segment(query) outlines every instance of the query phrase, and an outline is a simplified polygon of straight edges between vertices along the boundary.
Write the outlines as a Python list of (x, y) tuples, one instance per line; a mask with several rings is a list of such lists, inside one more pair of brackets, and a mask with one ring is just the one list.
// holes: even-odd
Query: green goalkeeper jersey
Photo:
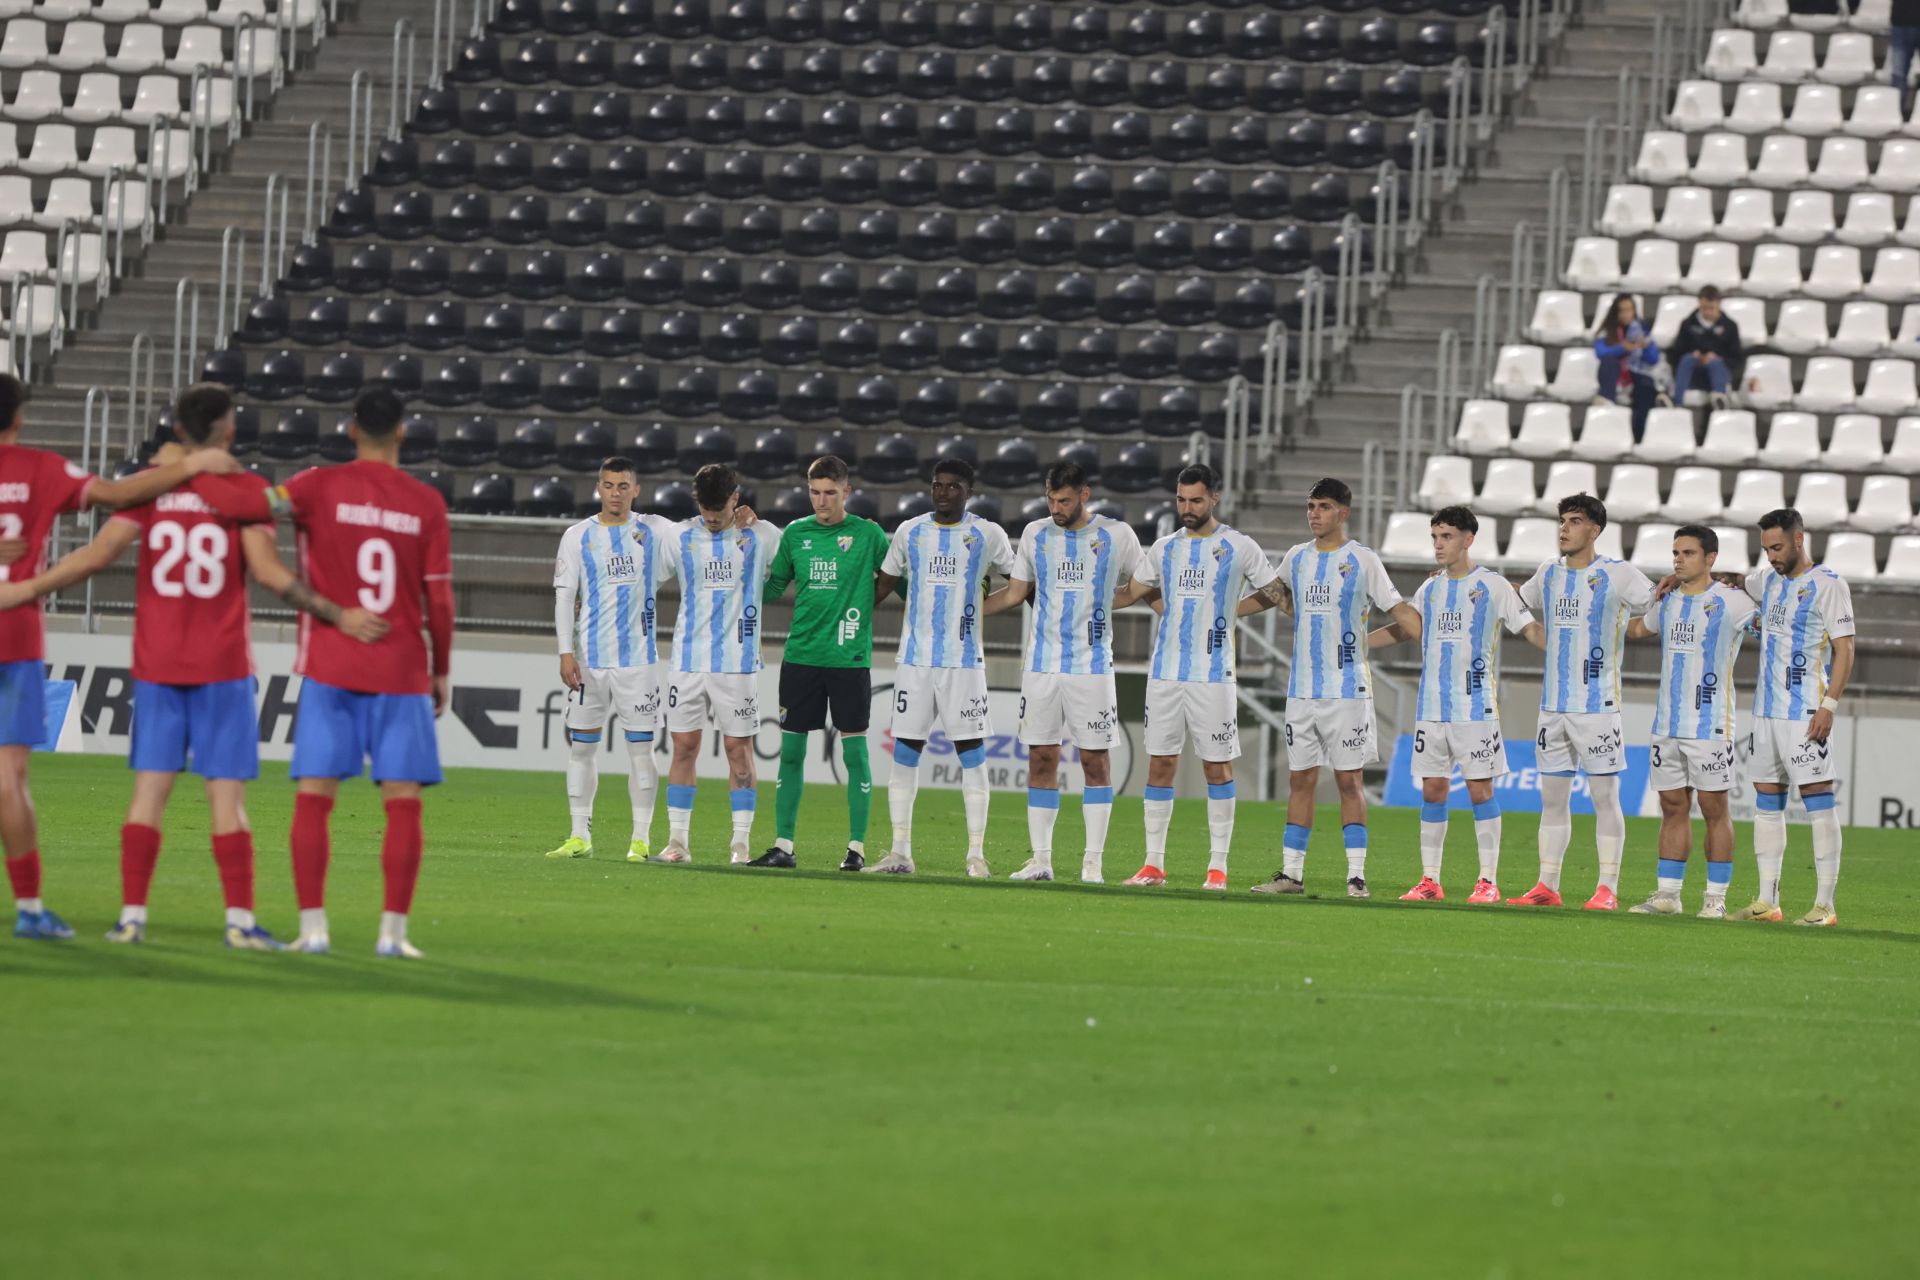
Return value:
[(764, 599), (770, 603), (780, 599), (790, 583), (797, 583), (793, 621), (783, 661), (828, 668), (864, 668), (870, 666), (875, 575), (888, 550), (889, 539), (877, 523), (850, 513), (840, 523), (827, 526), (811, 515), (785, 527), (765, 588)]

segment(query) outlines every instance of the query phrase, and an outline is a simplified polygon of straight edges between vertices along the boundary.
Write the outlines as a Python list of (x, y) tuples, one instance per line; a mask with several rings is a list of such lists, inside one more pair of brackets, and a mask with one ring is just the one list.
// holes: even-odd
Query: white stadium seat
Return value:
[(1580, 294), (1572, 291), (1545, 290), (1538, 295), (1532, 320), (1527, 331), (1528, 338), (1544, 345), (1560, 346), (1579, 341), (1590, 335)]
[(1715, 532), (1720, 545), (1715, 564), (1716, 571), (1721, 573), (1744, 574), (1750, 572), (1753, 567), (1748, 532), (1745, 527), (1724, 526), (1715, 526)]
[(1867, 192), (1854, 192), (1849, 196), (1844, 222), (1835, 234), (1841, 242), (1859, 245), (1872, 245), (1895, 239), (1898, 229), (1892, 196), (1885, 193)]
[(1746, 275), (1741, 285), (1743, 291), (1765, 298), (1776, 298), (1801, 292), (1805, 284), (1801, 271), (1799, 249), (1794, 246), (1768, 242), (1756, 248)]
[(159, 117), (180, 115), (182, 111), (182, 98), (179, 78), (168, 75), (144, 75), (139, 78), (134, 105), (125, 112), (125, 118), (134, 123), (143, 125)]
[(1563, 459), (1552, 463), (1542, 489), (1538, 509), (1543, 513), (1554, 513), (1560, 499), (1582, 493), (1595, 494), (1599, 488), (1595, 464), (1584, 461)]
[(1660, 298), (1649, 330), (1654, 342), (1665, 352), (1677, 337), (1680, 326), (1696, 307), (1696, 300), (1691, 296), (1680, 293), (1669, 293)]
[(0, 168), (9, 168), (18, 167), (20, 157), (16, 124), (10, 122), (0, 122)]
[(1782, 304), (1773, 328), (1770, 345), (1788, 354), (1809, 354), (1826, 349), (1831, 341), (1827, 327), (1827, 308), (1825, 302), (1790, 299)]
[(1673, 462), (1692, 457), (1695, 446), (1694, 413), (1678, 406), (1652, 409), (1648, 414), (1642, 439), (1633, 450), (1633, 456), (1638, 460), (1656, 463)]
[(1742, 391), (1748, 406), (1757, 409), (1773, 409), (1789, 407), (1793, 402), (1794, 390), (1788, 358), (1780, 355), (1758, 354), (1747, 358), (1742, 375)]
[(1422, 504), (1433, 510), (1446, 505), (1471, 503), (1474, 496), (1470, 459), (1448, 455), (1437, 455), (1427, 459), (1418, 496)]
[(1902, 535), (1893, 538), (1887, 560), (1880, 576), (1886, 580), (1920, 584), (1920, 535)]
[[(1380, 557), (1390, 562), (1430, 562), (1432, 558), (1430, 515), (1421, 513), (1396, 512), (1390, 515), (1385, 536), (1379, 549)], [(1481, 532), (1476, 537), (1476, 547), (1480, 546), (1486, 535), (1486, 522), (1482, 522)]]
[(1843, 128), (1848, 135), (1865, 138), (1883, 138), (1902, 131), (1906, 123), (1898, 90), (1886, 84), (1858, 89), (1855, 95), (1853, 107)]
[(210, 71), (224, 71), (228, 63), (223, 48), (223, 33), (220, 27), (203, 24), (188, 26), (183, 30), (175, 53), (168, 61), (169, 69), (188, 73), (198, 66), (207, 66)]
[[(1666, 238), (1690, 240), (1713, 234), (1715, 225), (1712, 196), (1706, 188), (1695, 186), (1679, 186), (1667, 190), (1659, 220), (1651, 230)], [(1611, 230), (1609, 234), (1626, 234)]]
[(1831, 85), (1801, 85), (1795, 92), (1791, 112), (1783, 122), (1784, 128), (1791, 134), (1819, 137), (1837, 133), (1843, 129), (1845, 121), (1840, 90)]
[(1453, 442), (1455, 452), (1471, 455), (1489, 455), (1509, 452), (1513, 442), (1507, 405), (1503, 400), (1468, 400), (1463, 406)]
[[(64, 328), (57, 287), (51, 284), (33, 284), (26, 292), (31, 295), (24, 300), (21, 311), (26, 323), (21, 324), (9, 315), (3, 326), (7, 333), (27, 333), (36, 338), (47, 338), (58, 328)], [(0, 297), (0, 303), (10, 310), (12, 306), (12, 291), (9, 287)]]
[(1832, 192), (1826, 191), (1796, 191), (1789, 195), (1785, 212), (1776, 232), (1781, 240), (1796, 244), (1815, 244), (1832, 236), (1837, 229)]
[[(1725, 127), (1737, 133), (1764, 134), (1781, 128), (1785, 123), (1781, 86), (1776, 83), (1746, 82), (1737, 87), (1732, 108), (1725, 116)], [(1708, 127), (1721, 123), (1713, 120)]]
[(50, 181), (46, 202), (34, 220), (38, 225), (54, 230), (69, 220), (74, 220), (84, 226), (97, 222), (98, 212), (94, 206), (95, 183), (83, 177), (56, 177)]
[(1915, 365), (1912, 361), (1894, 358), (1877, 358), (1870, 363), (1865, 383), (1856, 396), (1855, 402), (1862, 412), (1892, 416), (1912, 412), (1920, 402), (1920, 387), (1916, 386)]
[(82, 75), (73, 105), (66, 110), (66, 115), (77, 123), (105, 123), (121, 119), (126, 113), (122, 102), (120, 77), (111, 72), (91, 72)]
[(1878, 163), (1869, 181), (1872, 187), (1879, 190), (1899, 192), (1911, 192), (1920, 187), (1920, 139), (1896, 138), (1882, 144)]
[(1724, 210), (1713, 233), (1725, 240), (1743, 243), (1771, 238), (1777, 229), (1773, 193), (1759, 188), (1738, 188), (1729, 193)]
[(1788, 17), (1788, 0), (1740, 0), (1732, 19), (1743, 27), (1770, 29), (1786, 22)]
[(1732, 499), (1726, 503), (1723, 514), (1725, 519), (1740, 524), (1752, 524), (1767, 512), (1786, 506), (1784, 477), (1779, 472), (1765, 469), (1745, 469), (1735, 475)]
[(12, 223), (30, 221), (34, 212), (31, 181), (25, 177), (13, 175), (0, 175), (0, 223)]
[(1677, 243), (1665, 239), (1643, 238), (1635, 241), (1629, 267), (1619, 276), (1619, 285), (1630, 290), (1662, 291), (1678, 287), (1683, 275)]
[(1809, 179), (1814, 186), (1837, 191), (1854, 189), (1866, 185), (1869, 179), (1866, 141), (1860, 138), (1829, 136), (1822, 142), (1817, 164)]
[(1647, 132), (1642, 140), (1638, 156), (1632, 170), (1633, 176), (1643, 182), (1663, 184), (1677, 182), (1686, 176), (1690, 168), (1685, 134), (1677, 131), (1662, 130)]
[(1636, 523), (1657, 514), (1661, 506), (1657, 467), (1640, 463), (1623, 463), (1613, 467), (1604, 499), (1610, 521), (1609, 527), (1619, 527), (1613, 522)]
[(1532, 462), (1520, 459), (1495, 459), (1488, 463), (1487, 471), (1477, 496), (1471, 500), (1476, 510), (1482, 509), (1500, 515), (1520, 515), (1535, 509), (1538, 500), (1534, 485), (1534, 471)]
[(1694, 523), (1718, 519), (1723, 509), (1720, 472), (1715, 468), (1685, 466), (1675, 469), (1667, 498), (1662, 509), (1663, 516), (1678, 523)]
[(1920, 297), (1920, 250), (1891, 246), (1882, 248), (1876, 253), (1872, 274), (1861, 291), (1866, 297), (1886, 301), (1902, 301)]
[(30, 155), (19, 162), (19, 168), (25, 172), (37, 175), (50, 175), (78, 169), (74, 125), (46, 122), (36, 127)]
[(1599, 229), (1606, 235), (1625, 238), (1643, 235), (1651, 230), (1655, 222), (1651, 188), (1643, 184), (1615, 184), (1609, 189), (1599, 221)]
[(1859, 85), (1876, 78), (1879, 69), (1874, 54), (1873, 37), (1864, 34), (1848, 32), (1836, 34), (1829, 38), (1815, 76), (1822, 82), (1838, 85)]
[(1836, 532), (1827, 536), (1820, 563), (1851, 583), (1873, 580), (1879, 576), (1873, 536), (1863, 533)]
[(1676, 525), (1670, 522), (1641, 523), (1637, 528), (1631, 563), (1657, 581), (1673, 571), (1672, 541)]
[(1871, 356), (1887, 349), (1891, 344), (1887, 303), (1874, 301), (1847, 302), (1843, 307), (1839, 325), (1826, 345), (1835, 354), (1851, 356)]
[(1726, 241), (1697, 241), (1690, 257), (1687, 274), (1681, 283), (1688, 289), (1693, 291), (1709, 283), (1726, 292), (1740, 288), (1743, 279), (1738, 246)]
[(1869, 414), (1846, 414), (1837, 416), (1822, 459), (1824, 466), (1832, 470), (1851, 471), (1878, 469), (1884, 458), (1880, 418)]
[(1625, 560), (1622, 525), (1611, 521), (1602, 529), (1594, 544), (1594, 551), (1597, 556), (1615, 560)]
[(121, 38), (115, 53), (103, 61), (108, 68), (117, 72), (136, 75), (155, 70), (165, 65), (166, 59), (162, 28), (152, 22), (138, 22), (122, 28)]
[(1760, 79), (1789, 83), (1811, 78), (1817, 68), (1812, 35), (1805, 31), (1774, 31), (1770, 37), (1758, 73)]
[(0, 37), (0, 68), (13, 69), (29, 67), (47, 60), (48, 51), (46, 22), (37, 19), (25, 18), (14, 18), (6, 23), (4, 37)]
[(1920, 474), (1920, 417), (1903, 417), (1896, 423), (1893, 440), (1888, 449), (1885, 461), (1887, 469), (1905, 475)]
[[(1667, 123), (1675, 129), (1696, 132), (1720, 127), (1725, 121), (1725, 106), (1720, 84), (1710, 80), (1686, 80), (1676, 87), (1674, 104), (1667, 117)], [(1777, 116), (1778, 97), (1776, 88), (1775, 103)]]
[(1701, 69), (1711, 78), (1721, 81), (1740, 81), (1757, 70), (1759, 62), (1755, 37), (1752, 31), (1739, 29), (1720, 29), (1713, 33)]
[(63, 22), (77, 19), (86, 16), (89, 7), (88, 0), (36, 0), (34, 7), (36, 15), (50, 22)]
[(1564, 279), (1573, 288), (1587, 292), (1613, 288), (1620, 282), (1621, 271), (1618, 241), (1610, 237), (1580, 237), (1574, 241)]
[(1557, 457), (1570, 451), (1573, 444), (1570, 405), (1557, 402), (1535, 402), (1525, 406), (1520, 427), (1511, 442), (1511, 451), (1524, 457), (1541, 459)]
[(203, 21), (207, 15), (205, 0), (160, 0), (153, 16), (155, 21), (170, 25), (184, 25)]
[(1524, 344), (1502, 346), (1498, 354), (1490, 384), (1495, 394), (1508, 399), (1529, 399), (1546, 391), (1547, 380), (1543, 351), (1538, 345)]
[(93, 13), (94, 17), (103, 23), (121, 24), (147, 19), (151, 13), (149, 0), (97, 0)]
[(1759, 299), (1740, 295), (1723, 297), (1722, 312), (1739, 326), (1743, 344), (1748, 349), (1769, 344), (1771, 330), (1767, 320), (1765, 303)]
[(1852, 361), (1845, 358), (1824, 356), (1810, 358), (1793, 399), (1794, 407), (1805, 412), (1832, 413), (1852, 409), (1856, 401), (1857, 391), (1854, 382)]
[(1899, 328), (1887, 345), (1890, 353), (1912, 358), (1920, 358), (1920, 306), (1910, 305), (1903, 309)]
[(1580, 435), (1572, 450), (1575, 456), (1594, 461), (1610, 461), (1634, 455), (1637, 448), (1632, 436), (1630, 411), (1626, 407), (1615, 404), (1592, 404), (1584, 412)]
[(1738, 466), (1753, 462), (1758, 454), (1758, 438), (1755, 414), (1745, 410), (1721, 410), (1709, 414), (1705, 435), (1694, 454), (1700, 462), (1720, 466)]
[(23, 72), (7, 105), (6, 114), (16, 120), (40, 120), (58, 116), (64, 108), (59, 72), (36, 69)]
[(1553, 399), (1572, 404), (1585, 404), (1596, 394), (1599, 362), (1590, 345), (1564, 348), (1560, 353), (1553, 381), (1546, 390), (1546, 394)]
[(1514, 521), (1501, 563), (1509, 572), (1526, 572), (1558, 556), (1558, 529), (1556, 520), (1537, 517), (1530, 517)]
[(1832, 473), (1812, 472), (1800, 475), (1793, 504), (1800, 513), (1806, 527), (1814, 531), (1844, 526), (1850, 517), (1845, 476)]
[(1910, 247), (1920, 247), (1920, 199), (1913, 199), (1908, 202), (1906, 218), (1899, 231), (1894, 238), (1899, 244)]
[(1814, 415), (1795, 411), (1774, 413), (1770, 419), (1766, 444), (1759, 452), (1757, 461), (1764, 466), (1779, 469), (1799, 469), (1812, 465), (1820, 455), (1818, 422)]
[(1710, 186), (1729, 186), (1746, 182), (1750, 172), (1747, 140), (1739, 134), (1726, 132), (1712, 132), (1702, 140), (1699, 152), (1689, 171), (1694, 182)]
[(0, 278), (10, 282), (16, 275), (23, 274), (37, 278), (49, 273), (46, 233), (39, 231), (14, 230), (6, 234), (4, 246), (0, 248)]
[(1812, 267), (1803, 286), (1805, 292), (1812, 297), (1833, 300), (1854, 296), (1861, 292), (1865, 283), (1861, 268), (1860, 250), (1855, 246), (1827, 245), (1815, 250)]
[(1857, 0), (1853, 5), (1851, 16), (1844, 19), (1847, 26), (1854, 30), (1883, 35), (1889, 31), (1891, 15), (1891, 0)]

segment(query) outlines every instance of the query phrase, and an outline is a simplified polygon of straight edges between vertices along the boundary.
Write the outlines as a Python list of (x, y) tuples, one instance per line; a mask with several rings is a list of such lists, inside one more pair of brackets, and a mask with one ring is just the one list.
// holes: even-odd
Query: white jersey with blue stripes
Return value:
[(1587, 567), (1575, 569), (1557, 560), (1543, 563), (1520, 591), (1523, 602), (1543, 619), (1547, 633), (1540, 710), (1558, 713), (1594, 714), (1619, 712), (1621, 705), (1620, 654), (1629, 618), (1646, 612), (1653, 602), (1654, 584), (1638, 569), (1620, 560), (1596, 556)]
[(1409, 601), (1422, 618), (1422, 665), (1415, 718), (1428, 722), (1498, 721), (1498, 682), (1502, 627), (1517, 635), (1535, 620), (1515, 589), (1505, 577), (1483, 566), (1475, 566), (1464, 575), (1429, 578), (1413, 594)]
[(1801, 720), (1810, 717), (1827, 695), (1833, 639), (1855, 635), (1854, 613), (1848, 583), (1822, 564), (1790, 577), (1780, 575), (1766, 563), (1745, 578), (1746, 594), (1759, 605), (1762, 644), (1754, 710), (1759, 718)]
[(1403, 601), (1375, 552), (1350, 539), (1333, 550), (1322, 551), (1311, 541), (1292, 546), (1283, 556), (1279, 573), (1292, 595), (1295, 637), (1288, 698), (1311, 699), (1355, 699), (1372, 697), (1367, 637), (1371, 609), (1387, 610)]
[(607, 526), (596, 516), (578, 522), (563, 533), (555, 565), (556, 623), (562, 653), (574, 653), (580, 664), (595, 670), (652, 666), (659, 658), (656, 642), (657, 594), (662, 584), (677, 575), (670, 544), (675, 524), (658, 515), (632, 513), (623, 524)]
[(1655, 737), (1730, 740), (1733, 734), (1735, 710), (1734, 663), (1748, 623), (1756, 613), (1754, 602), (1741, 592), (1710, 581), (1706, 589), (1693, 595), (1676, 589), (1658, 601), (1643, 620), (1661, 638), (1662, 660), (1652, 732)]
[(1015, 567), (1012, 546), (1002, 526), (968, 512), (955, 524), (939, 524), (930, 512), (904, 521), (894, 533), (881, 572), (906, 581), (907, 603), (898, 659), (901, 665), (938, 668), (978, 668), (984, 664), (980, 614), (988, 571), (1006, 575)]
[(765, 521), (712, 534), (699, 517), (673, 525), (672, 552), (683, 594), (674, 629), (674, 669), (678, 672), (748, 674), (761, 670), (760, 643), (762, 596), (781, 531)]
[(1111, 614), (1114, 592), (1133, 578), (1142, 552), (1136, 535), (1128, 523), (1094, 514), (1081, 529), (1063, 529), (1050, 517), (1032, 521), (1022, 533), (1011, 578), (1032, 583), (1032, 624), (1027, 637), (1025, 670), (1036, 673), (1101, 675), (1112, 673)]
[(1262, 549), (1249, 536), (1217, 522), (1213, 531), (1203, 536), (1181, 529), (1156, 541), (1141, 561), (1134, 577), (1144, 584), (1161, 589), (1164, 607), (1155, 630), (1149, 674), (1153, 679), (1217, 684), (1232, 683), (1236, 680), (1234, 634), (1238, 602), (1251, 591), (1270, 585), (1277, 575)]

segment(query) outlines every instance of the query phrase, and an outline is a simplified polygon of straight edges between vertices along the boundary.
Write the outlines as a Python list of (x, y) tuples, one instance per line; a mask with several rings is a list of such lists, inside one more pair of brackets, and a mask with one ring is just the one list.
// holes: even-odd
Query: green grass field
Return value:
[[(1231, 896), (1204, 895), (1201, 803), (1181, 802), (1168, 891), (966, 882), (958, 793), (922, 793), (914, 879), (833, 873), (845, 810), (830, 787), (807, 794), (799, 874), (541, 860), (565, 830), (560, 776), (462, 773), (428, 798), (428, 859), (411, 931), (431, 959), (417, 966), (374, 960), (379, 804), (357, 785), (335, 811), (332, 958), (229, 954), (220, 947), (218, 888), (197, 791), (177, 795), (154, 893), (148, 946), (121, 950), (98, 940), (118, 905), (117, 836), (128, 780), (118, 761), (36, 759), (49, 902), (82, 932), (64, 946), (0, 941), (2, 1240), (9, 1274), (200, 1276), (232, 1269), (274, 1276), (1374, 1276), (1917, 1275), (1919, 957), (1913, 833), (1849, 831), (1838, 931), (1394, 902), (1418, 874), (1413, 813), (1377, 812), (1371, 878), (1384, 900), (1265, 900), (1244, 892), (1277, 865), (1281, 820), (1275, 807), (1241, 803)], [(262, 922), (287, 933), (294, 916), (285, 841), (292, 794), (279, 769), (255, 791)], [(1001, 875), (1025, 858), (1023, 799), (998, 793), (988, 848)], [(1120, 801), (1107, 868), (1116, 881), (1140, 861), (1138, 799)], [(1337, 894), (1343, 869), (1332, 815), (1318, 829), (1308, 885)], [(1505, 889), (1532, 883), (1533, 821), (1508, 818)], [(1653, 824), (1634, 821), (1623, 900), (1651, 890)], [(1455, 821), (1446, 887), (1463, 897), (1474, 875), (1470, 823)], [(1785, 892), (1791, 915), (1811, 900), (1811, 856), (1796, 827)], [(626, 839), (624, 786), (603, 785), (598, 827), (609, 850)], [(706, 851), (725, 830), (724, 795), (705, 786), (694, 834)], [(1577, 831), (1566, 883), (1584, 896), (1593, 869), (1590, 826)], [(1078, 805), (1067, 803), (1058, 846), (1078, 848)], [(1744, 828), (1735, 901), (1754, 887)], [(772, 838), (768, 787), (755, 847)]]

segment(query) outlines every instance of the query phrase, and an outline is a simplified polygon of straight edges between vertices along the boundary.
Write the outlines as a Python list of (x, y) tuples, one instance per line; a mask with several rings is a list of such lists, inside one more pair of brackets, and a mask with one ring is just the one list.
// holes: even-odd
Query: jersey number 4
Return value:
[(218, 524), (197, 524), (187, 528), (171, 520), (152, 524), (147, 537), (147, 547), (155, 556), (152, 569), (152, 586), (161, 597), (174, 598), (190, 595), (196, 598), (209, 599), (220, 595), (226, 585), (226, 565), (230, 544), (226, 530)]

